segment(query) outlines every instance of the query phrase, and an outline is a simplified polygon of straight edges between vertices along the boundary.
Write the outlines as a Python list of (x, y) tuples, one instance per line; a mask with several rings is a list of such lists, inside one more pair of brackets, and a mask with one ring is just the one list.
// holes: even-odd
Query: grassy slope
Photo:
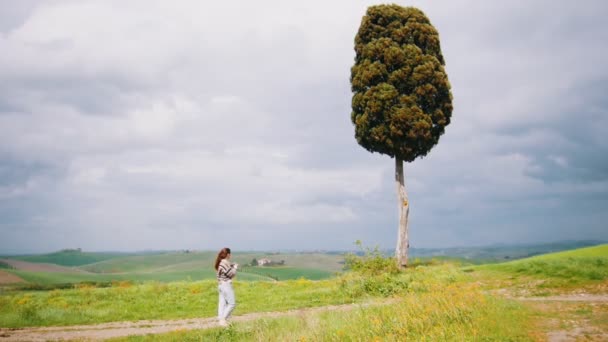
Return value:
[(572, 284), (578, 284), (608, 280), (608, 244), (597, 246), (533, 257), (500, 264), (484, 265), (473, 268), (477, 270), (530, 276), (545, 279), (553, 279), (557, 281), (566, 281)]

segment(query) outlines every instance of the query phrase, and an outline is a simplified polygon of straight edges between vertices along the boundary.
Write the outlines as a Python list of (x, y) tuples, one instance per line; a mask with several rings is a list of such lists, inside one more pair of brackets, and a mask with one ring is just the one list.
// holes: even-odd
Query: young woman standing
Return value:
[(219, 295), (218, 314), (219, 324), (222, 326), (227, 326), (228, 324), (227, 320), (230, 316), (236, 305), (235, 296), (232, 284), (232, 279), (236, 274), (238, 268), (238, 264), (230, 264), (231, 252), (230, 248), (222, 248), (216, 257), (215, 268), (217, 272), (218, 286)]

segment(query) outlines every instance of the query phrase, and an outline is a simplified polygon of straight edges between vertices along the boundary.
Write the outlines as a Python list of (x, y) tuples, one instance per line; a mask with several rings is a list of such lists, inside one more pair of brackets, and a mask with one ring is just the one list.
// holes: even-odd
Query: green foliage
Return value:
[(372, 249), (368, 247), (363, 247), (361, 241), (354, 242), (363, 254), (362, 256), (352, 253), (345, 255), (345, 268), (355, 272), (370, 275), (390, 274), (391, 275), (399, 273), (400, 271), (394, 258), (385, 257), (378, 247), (378, 246)]
[(369, 7), (355, 38), (355, 63), (351, 70), (351, 87), (353, 92), (351, 120), (355, 126), (355, 136), (359, 144), (370, 152), (378, 152), (410, 162), (420, 156), (425, 156), (438, 142), (446, 127), (450, 122), (452, 111), (452, 98), (449, 82), (444, 67), (445, 62), (441, 52), (438, 33), (423, 12), (413, 7), (406, 8), (396, 5), (378, 5)]
[(386, 297), (414, 292), (426, 292), (431, 287), (451, 284), (461, 279), (462, 274), (453, 263), (442, 263), (434, 259), (423, 263), (419, 260), (405, 270), (400, 270), (394, 257), (386, 257), (379, 251), (378, 247), (373, 248), (363, 247), (361, 241), (357, 241), (356, 245), (362, 250), (362, 255), (350, 254), (346, 255), (346, 267), (351, 271), (339, 277), (340, 287), (343, 292), (354, 300), (361, 297), (370, 296), (377, 296)]

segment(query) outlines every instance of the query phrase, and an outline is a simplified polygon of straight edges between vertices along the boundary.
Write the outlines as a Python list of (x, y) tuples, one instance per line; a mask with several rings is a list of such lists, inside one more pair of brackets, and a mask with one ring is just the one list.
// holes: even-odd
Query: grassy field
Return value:
[[(168, 282), (181, 281), (192, 281), (214, 279), (215, 275), (214, 269), (210, 269), (179, 271), (169, 271), (154, 273), (135, 273), (113, 274), (75, 273), (39, 272), (33, 272), (13, 270), (9, 271), (30, 283), (40, 285), (67, 284), (73, 283), (88, 282), (101, 283), (105, 282), (118, 281), (144, 282), (149, 281)], [(248, 281), (269, 280), (267, 276), (257, 274), (240, 273), (237, 278), (243, 281)]]
[(96, 273), (114, 273), (149, 272), (163, 270), (164, 268), (173, 267), (177, 265), (188, 265), (188, 269), (203, 268), (211, 268), (214, 254), (210, 252), (192, 253), (165, 253), (145, 255), (139, 255), (129, 256), (107, 260), (81, 266), (80, 268), (86, 271)]
[[(608, 305), (582, 304), (526, 304), (494, 295), (493, 289), (507, 290), (519, 286), (553, 289), (567, 294), (574, 278), (578, 290), (595, 286), (605, 294), (608, 284), (605, 263), (608, 256), (608, 244), (573, 251), (535, 257), (502, 264), (467, 266), (448, 261), (421, 262), (403, 271), (396, 270), (393, 262), (375, 254), (348, 260), (350, 271), (328, 279), (315, 281), (306, 279), (279, 281), (235, 281), (238, 305), (235, 314), (278, 311), (338, 304), (370, 302), (391, 299), (383, 304), (340, 312), (319, 312), (279, 318), (267, 318), (236, 324), (228, 329), (199, 330), (130, 338), (121, 340), (195, 341), (204, 340), (235, 341), (261, 340), (276, 341), (338, 341), (347, 340), (392, 341), (415, 340), (537, 341), (545, 338), (547, 329), (560, 329), (580, 318), (602, 330), (608, 315)], [(72, 325), (131, 320), (215, 317), (217, 302), (216, 281), (191, 279), (187, 281), (134, 283), (129, 281), (115, 282), (108, 287), (79, 285), (74, 288), (49, 291), (31, 291), (5, 290), (0, 293), (0, 327), (12, 327)], [(548, 320), (562, 322), (556, 328), (542, 323)], [(290, 268), (271, 268), (276, 272), (288, 272)]]
[[(574, 278), (578, 287), (601, 285), (605, 292), (608, 279), (603, 266), (608, 254), (605, 245), (596, 247), (542, 256), (501, 264), (462, 267), (445, 265), (420, 266), (395, 275), (390, 269), (383, 275), (373, 275), (370, 270), (383, 263), (382, 259), (372, 258), (362, 261), (356, 272), (343, 275), (340, 279), (343, 291), (355, 297), (363, 295), (397, 298), (397, 302), (388, 305), (343, 312), (329, 312), (274, 319), (266, 319), (236, 324), (227, 329), (214, 329), (194, 331), (180, 331), (167, 334), (129, 337), (113, 341), (199, 341), (204, 340), (227, 341), (248, 341), (252, 340), (275, 341), (402, 341), (406, 340), (435, 341), (545, 341), (548, 332), (554, 330), (573, 329), (587, 332), (580, 336), (581, 340), (601, 340), (605, 334), (591, 335), (575, 322), (585, 322), (594, 329), (605, 332), (608, 319), (608, 305), (589, 303), (570, 303), (564, 302), (523, 304), (489, 295), (482, 283), (492, 281), (498, 274), (511, 280), (510, 285), (545, 287), (547, 280), (554, 289), (567, 292), (570, 288), (569, 281)], [(539, 265), (551, 265), (539, 271)], [(530, 282), (530, 277), (544, 280)]]
[[(191, 281), (167, 283), (149, 282), (141, 284), (134, 284), (130, 282), (117, 282), (110, 287), (100, 288), (81, 284), (78, 288), (49, 291), (6, 291), (0, 295), (0, 327), (11, 327), (64, 325), (94, 323), (127, 320), (205, 317), (211, 317), (216, 313), (217, 299), (216, 281)], [(435, 285), (456, 283), (462, 274), (456, 267), (448, 265), (429, 268), (420, 267), (404, 274), (369, 277), (355, 273), (349, 273), (337, 278), (318, 281), (303, 279), (275, 282), (265, 281), (235, 282), (235, 287), (239, 300), (238, 312), (241, 314), (251, 312), (278, 311), (290, 309), (357, 302), (370, 298), (385, 297), (412, 292), (423, 292)]]
[[(91, 272), (99, 273), (152, 272), (170, 270), (189, 270), (199, 268), (211, 268), (217, 255), (213, 252), (179, 253), (173, 253), (165, 253), (153, 255), (142, 255), (130, 256), (108, 260), (82, 266), (81, 269)], [(317, 269), (329, 272), (329, 273), (341, 271), (343, 267), (343, 256), (339, 255), (332, 255), (316, 253), (272, 254), (247, 252), (245, 253), (235, 253), (232, 260), (242, 266), (250, 264), (253, 259), (268, 258), (274, 261), (284, 261), (286, 266), (301, 269)]]
[[(13, 284), (9, 286), (30, 289), (66, 288), (66, 284), (83, 282), (92, 283), (105, 283), (113, 281), (129, 281), (136, 282), (157, 281), (162, 282), (207, 280), (216, 278), (213, 266), (216, 252), (163, 252), (132, 255), (110, 255), (73, 251), (65, 251), (45, 255), (12, 257), (21, 260), (39, 261), (47, 263), (53, 261), (65, 264), (79, 264), (76, 270), (85, 272), (76, 272), (51, 270), (47, 271), (32, 271), (20, 269), (11, 269), (6, 265), (7, 272), (13, 273), (25, 280), (27, 284)], [(238, 277), (241, 281), (276, 280), (284, 280), (304, 278), (314, 280), (328, 279), (342, 269), (344, 257), (340, 255), (330, 255), (319, 253), (281, 254), (273, 253), (246, 252), (234, 255), (233, 260), (241, 265)], [(247, 266), (254, 259), (264, 258), (285, 262), (285, 266), (259, 267)], [(75, 257), (74, 261), (69, 262), (64, 259), (70, 256)], [(87, 261), (98, 260), (86, 265), (79, 265)]]
[(317, 280), (326, 279), (332, 277), (334, 273), (319, 269), (310, 269), (280, 266), (272, 267), (253, 267), (244, 267), (240, 273), (241, 274), (255, 274), (267, 277), (276, 280), (286, 280), (303, 278), (311, 280)]

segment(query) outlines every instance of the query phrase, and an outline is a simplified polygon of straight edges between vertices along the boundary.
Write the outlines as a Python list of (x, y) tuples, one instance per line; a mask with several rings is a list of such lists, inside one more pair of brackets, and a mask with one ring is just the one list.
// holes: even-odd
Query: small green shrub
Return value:
[(398, 274), (400, 271), (394, 258), (387, 257), (382, 254), (377, 246), (372, 249), (368, 247), (362, 247), (361, 241), (356, 241), (356, 244), (362, 251), (364, 255), (360, 256), (352, 253), (345, 255), (345, 268), (351, 271), (367, 275), (393, 274)]

